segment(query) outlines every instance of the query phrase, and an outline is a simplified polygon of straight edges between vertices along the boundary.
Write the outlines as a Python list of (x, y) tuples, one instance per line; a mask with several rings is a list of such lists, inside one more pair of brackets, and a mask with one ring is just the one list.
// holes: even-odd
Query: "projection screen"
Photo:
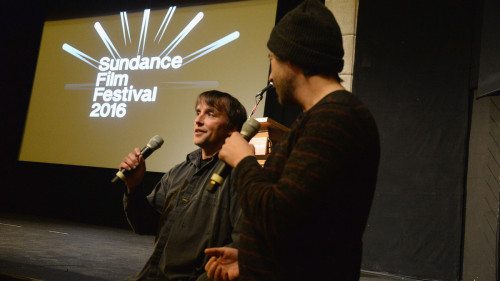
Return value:
[[(163, 9), (128, 12), (124, 11), (111, 15), (50, 21), (45, 22), (19, 160), (23, 161), (107, 168), (116, 168), (125, 155), (135, 147), (143, 147), (153, 135), (160, 135), (165, 141), (164, 145), (147, 160), (148, 171), (164, 171), (185, 159), (186, 154), (196, 148), (193, 143), (194, 105), (197, 95), (204, 91), (214, 89), (230, 93), (237, 97), (250, 112), (255, 103), (255, 94), (266, 85), (269, 68), (266, 43), (275, 20), (277, 0), (252, 0), (184, 7), (167, 7)], [(262, 117), (264, 100), (254, 116)]]

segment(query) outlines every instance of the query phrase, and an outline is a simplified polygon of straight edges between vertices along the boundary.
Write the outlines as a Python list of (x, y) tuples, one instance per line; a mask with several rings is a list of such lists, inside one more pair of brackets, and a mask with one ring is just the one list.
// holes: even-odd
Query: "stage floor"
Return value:
[(154, 237), (137, 235), (130, 230), (82, 224), (46, 218), (0, 213), (0, 280), (11, 278), (10, 280), (52, 280), (56, 281), (83, 280), (124, 280), (138, 272), (145, 263), (152, 251)]
[[(83, 224), (47, 218), (5, 213), (0, 213), (0, 281), (10, 281), (19, 280), (36, 281), (40, 280), (51, 281), (116, 281), (125, 280), (140, 271), (152, 252), (154, 237), (135, 234), (130, 230)], [(360, 281), (378, 281), (411, 280), (378, 276), (363, 271)]]

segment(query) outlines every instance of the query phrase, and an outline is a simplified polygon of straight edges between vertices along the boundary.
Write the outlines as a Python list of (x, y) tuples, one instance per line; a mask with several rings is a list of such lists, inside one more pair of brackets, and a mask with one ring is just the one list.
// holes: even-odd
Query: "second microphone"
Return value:
[[(210, 179), (209, 185), (206, 190), (213, 191), (217, 187), (222, 185), (226, 177), (232, 168), (220, 159), (215, 168), (214, 172)], [(259, 122), (253, 118), (249, 118), (243, 125), (240, 133), (246, 141), (250, 141), (258, 132), (261, 126)]]

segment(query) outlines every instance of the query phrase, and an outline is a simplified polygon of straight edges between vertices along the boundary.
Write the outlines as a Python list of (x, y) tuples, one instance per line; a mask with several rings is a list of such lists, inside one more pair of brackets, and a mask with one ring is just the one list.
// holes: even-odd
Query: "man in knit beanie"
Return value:
[(305, 1), (295, 9), (286, 14), (274, 28), (267, 43), (268, 48), (276, 56), (282, 60), (291, 62), (296, 65), (313, 72), (308, 74), (324, 73), (329, 74), (336, 75), (339, 81), (338, 75), (343, 67), (343, 60), (344, 52), (342, 42), (342, 35), (339, 27), (333, 15), (324, 5), (317, 1)]
[(286, 14), (274, 28), (267, 43), (271, 68), (269, 79), (274, 83), (280, 104), (297, 104), (304, 110), (291, 127), (291, 131), (273, 149), (262, 168), (256, 160), (253, 147), (237, 132), (228, 137), (219, 154), (220, 158), (233, 168), (233, 185), (238, 191), (244, 219), (240, 219), (236, 228), (241, 234), (239, 241), (235, 241), (234, 248), (213, 248), (204, 250), (210, 258), (205, 267), (209, 277), (215, 280), (359, 280), (362, 254), (362, 238), (372, 201), (376, 183), (380, 151), (377, 126), (369, 110), (357, 97), (343, 88), (338, 74), (343, 68), (343, 49), (340, 29), (332, 13), (319, 0), (306, 0), (293, 10)]

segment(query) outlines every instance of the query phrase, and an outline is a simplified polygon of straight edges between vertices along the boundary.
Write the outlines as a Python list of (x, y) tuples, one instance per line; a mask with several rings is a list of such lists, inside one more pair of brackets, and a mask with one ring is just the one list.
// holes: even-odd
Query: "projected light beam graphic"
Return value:
[(122, 28), (124, 43), (125, 47), (127, 44), (127, 40), (128, 38), (128, 42), (131, 43), (130, 29), (129, 27), (127, 13), (125, 12), (120, 12), (120, 16), (121, 20)]
[[(77, 58), (88, 64), (97, 69), (98, 69), (98, 66), (99, 62), (93, 58), (89, 56), (77, 49), (66, 43), (64, 43), (62, 47), (63, 49), (64, 50)], [(93, 63), (91, 62), (95, 62), (95, 64)]]
[[(183, 60), (190, 59), (182, 64), (190, 63), (219, 48), (239, 38), (240, 34), (237, 30), (230, 34), (211, 43), (190, 54), (183, 57)], [(160, 54), (160, 57), (168, 56), (194, 28), (203, 18), (204, 14), (200, 11), (185, 27), (167, 46)], [(62, 49), (82, 61), (90, 65), (97, 69), (100, 62), (95, 59), (67, 43), (63, 43)], [(100, 23), (96, 22), (94, 27), (111, 55), (115, 59), (121, 57), (117, 49)], [(142, 55), (145, 49), (147, 29), (149, 24), (150, 16), (150, 9), (146, 9), (144, 12), (137, 53)], [(172, 5), (168, 10), (156, 34), (155, 39), (159, 43), (165, 32), (174, 14), (176, 7)], [(120, 16), (124, 42), (125, 45), (132, 42), (128, 20), (127, 12), (120, 12)]]
[(101, 38), (105, 45), (108, 50), (115, 60), (117, 58), (115, 57), (121, 58), (116, 48), (107, 34), (104, 30), (99, 22), (95, 22), (94, 26), (97, 32)]
[(222, 38), (217, 41), (198, 50), (189, 55), (186, 56), (182, 59), (185, 60), (191, 58), (190, 60), (184, 62), (183, 64), (185, 65), (221, 47), (239, 38), (239, 32), (236, 31)]
[[(156, 35), (155, 36), (154, 40), (158, 39), (157, 43), (158, 42), (159, 43), (165, 32), (176, 9), (176, 7), (174, 6), (169, 8), (159, 29)], [(158, 37), (158, 36), (161, 30), (161, 34), (159, 38)]]
[[(187, 85), (182, 81), (171, 81), (167, 84), (159, 81), (148, 83), (135, 84), (131, 74), (150, 70), (161, 71), (165, 70), (172, 71), (177, 71), (185, 65), (190, 63), (239, 38), (240, 33), (235, 31), (183, 57), (178, 54), (171, 54), (195, 28), (204, 18), (204, 12), (198, 12), (181, 30), (157, 56), (144, 56), (151, 16), (151, 9), (146, 9), (143, 14), (137, 44), (137, 50), (135, 55), (131, 56), (129, 48), (124, 49), (130, 54), (126, 56), (121, 54), (105, 27), (98, 21), (93, 24), (94, 28), (110, 55), (96, 59), (67, 43), (63, 43), (62, 49), (73, 56), (91, 66), (97, 70), (89, 116), (93, 118), (123, 118), (132, 104), (156, 103), (158, 94), (158, 82), (164, 85)], [(167, 11), (152, 41), (159, 45), (176, 11), (176, 7), (172, 6)], [(124, 47), (132, 44), (132, 39), (127, 12), (120, 12), (120, 21)], [(65, 89), (70, 90), (83, 90), (88, 88), (89, 83), (83, 84), (66, 84)], [(186, 82), (192, 86), (203, 85), (207, 83)], [(117, 30), (110, 27), (109, 30)]]
[(146, 9), (144, 12), (141, 30), (138, 48), (137, 53), (138, 55), (141, 54), (141, 57), (144, 53), (144, 50), (149, 22), (150, 14), (150, 9)]
[(204, 15), (202, 12), (199, 12), (191, 21), (177, 36), (164, 50), (159, 56), (161, 57), (164, 56), (168, 56), (173, 49), (183, 40), (196, 25), (200, 22)]

